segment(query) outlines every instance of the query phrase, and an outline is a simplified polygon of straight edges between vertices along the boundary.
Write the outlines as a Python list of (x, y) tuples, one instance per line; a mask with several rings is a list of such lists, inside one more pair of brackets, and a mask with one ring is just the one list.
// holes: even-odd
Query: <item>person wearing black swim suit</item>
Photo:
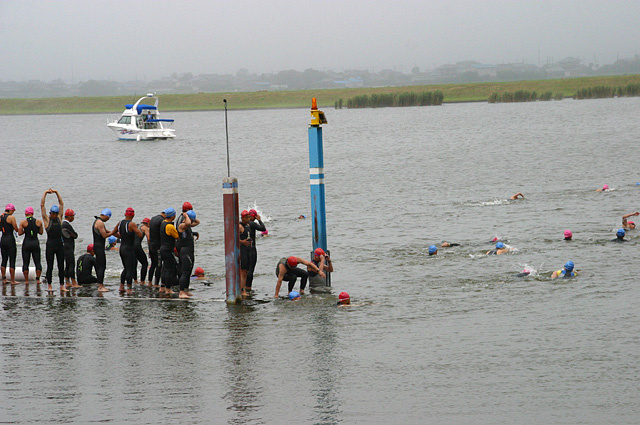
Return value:
[(2, 258), (1, 266), (2, 282), (4, 285), (6, 282), (6, 270), (7, 262), (9, 263), (10, 275), (10, 282), (12, 285), (16, 285), (15, 276), (15, 265), (17, 254), (17, 248), (14, 231), (18, 231), (17, 221), (13, 215), (15, 211), (15, 206), (12, 204), (7, 204), (4, 212), (0, 217), (0, 231), (2, 232), (2, 236), (0, 239), (0, 250)]
[(256, 232), (257, 231), (263, 232), (267, 230), (262, 221), (260, 216), (255, 209), (249, 210), (250, 220), (249, 224), (250, 226), (250, 232), (251, 246), (249, 256), (249, 267), (247, 275), (245, 287), (246, 291), (251, 291), (254, 272), (257, 262)]
[(135, 213), (134, 209), (130, 207), (125, 210), (125, 219), (120, 221), (116, 227), (117, 231), (115, 236), (120, 238), (121, 243), (119, 251), (120, 256), (123, 266), (123, 270), (120, 279), (120, 292), (125, 292), (125, 281), (127, 285), (127, 293), (131, 295), (132, 289), (133, 279), (136, 273), (136, 268), (137, 264), (134, 243), (135, 236), (142, 238), (143, 234), (133, 220)]
[(105, 223), (111, 218), (112, 214), (111, 210), (107, 208), (104, 208), (99, 216), (95, 216), (95, 219), (92, 225), (93, 247), (96, 258), (96, 270), (98, 287), (98, 291), (103, 292), (108, 292), (109, 290), (104, 285), (104, 276), (106, 269), (105, 241), (108, 237), (113, 235), (117, 231), (117, 227), (111, 231), (107, 231)]
[(189, 298), (193, 295), (189, 291), (189, 286), (195, 258), (194, 245), (194, 236), (192, 228), (198, 225), (199, 221), (196, 217), (196, 213), (192, 209), (182, 213), (183, 219), (178, 226), (178, 230), (180, 243), (180, 251), (179, 251), (181, 271), (179, 280), (180, 288), (179, 298)]
[[(140, 272), (140, 284), (144, 286), (146, 285), (146, 280), (147, 274), (149, 270), (149, 263), (147, 259), (147, 256), (142, 246), (142, 242), (145, 237), (147, 238), (147, 244), (148, 246), (149, 232), (149, 226), (150, 218), (144, 218), (141, 223), (139, 227), (140, 231), (143, 233), (143, 237), (138, 237), (137, 234), (134, 238), (134, 247), (137, 263), (140, 263), (141, 267)], [(134, 283), (138, 284), (137, 265), (134, 276)], [(151, 286), (151, 277), (149, 280), (149, 286)]]
[(64, 249), (65, 269), (64, 273), (66, 285), (75, 288), (82, 287), (76, 282), (75, 273), (75, 239), (77, 239), (78, 235), (71, 224), (75, 218), (75, 212), (71, 209), (67, 209), (64, 214), (65, 218), (62, 224), (62, 233)]
[(42, 271), (41, 256), (41, 251), (38, 236), (43, 234), (44, 228), (41, 221), (33, 217), (34, 211), (33, 207), (27, 207), (25, 210), (25, 218), (20, 224), (18, 235), (24, 235), (22, 246), (23, 269), (22, 267), (25, 280), (25, 284), (29, 285), (29, 271), (30, 259), (33, 258), (36, 271), (36, 283), (39, 284)]
[[(64, 209), (64, 204), (58, 191), (51, 188), (44, 192), (41, 202), (41, 209), (42, 219), (47, 235), (45, 254), (47, 265), (46, 276), (49, 292), (53, 292), (52, 285), (52, 279), (54, 264), (54, 259), (57, 263), (61, 294), (68, 291), (64, 279), (64, 249), (62, 231), (62, 221), (59, 216), (60, 209)], [(56, 194), (59, 205), (54, 205), (50, 208), (48, 217), (46, 212), (45, 201), (47, 194)]]
[(91, 269), (96, 269), (96, 260), (94, 256), (94, 248), (93, 244), (87, 245), (87, 252), (79, 257), (77, 261), (77, 265), (76, 269), (78, 282), (83, 285), (88, 284), (97, 283), (97, 278), (91, 273)]
[(161, 223), (160, 234), (160, 253), (162, 260), (162, 275), (160, 293), (169, 295), (173, 294), (172, 288), (176, 283), (176, 260), (174, 254), (175, 246), (175, 242), (179, 235), (173, 223), (176, 213), (175, 208), (168, 208), (164, 211), (166, 219)]
[(161, 278), (162, 268), (162, 260), (159, 252), (161, 244), (160, 231), (162, 223), (166, 217), (164, 212), (161, 213), (151, 218), (149, 224), (149, 232), (147, 237), (148, 241), (150, 262), (149, 275), (149, 284), (153, 284), (154, 287), (159, 287)]

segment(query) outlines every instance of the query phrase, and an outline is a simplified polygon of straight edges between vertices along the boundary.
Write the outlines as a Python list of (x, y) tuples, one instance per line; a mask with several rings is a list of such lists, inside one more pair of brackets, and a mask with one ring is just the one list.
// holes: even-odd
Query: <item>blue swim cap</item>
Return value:
[(437, 252), (437, 247), (434, 245), (430, 245), (428, 250), (429, 254), (433, 254)]
[(621, 228), (617, 230), (616, 235), (621, 238), (625, 236), (626, 233), (624, 229)]
[(289, 299), (292, 300), (295, 298), (300, 297), (300, 293), (296, 291), (291, 291), (289, 294)]
[(496, 244), (496, 248), (499, 249), (501, 249), (505, 247), (504, 243), (502, 242), (497, 242)]
[(191, 210), (189, 210), (188, 212), (187, 210), (187, 215), (191, 220), (195, 220), (196, 219), (196, 215), (195, 211)]
[(568, 261), (564, 266), (564, 268), (568, 271), (572, 271), (574, 268), (574, 263), (572, 261)]
[(50, 209), (50, 213), (59, 213), (59, 207), (57, 205), (53, 205)]
[(176, 215), (176, 212), (174, 208), (171, 207), (166, 209), (165, 208), (164, 212), (167, 217), (172, 217)]
[(104, 215), (110, 217), (112, 216), (112, 213), (110, 209), (106, 208), (102, 210), (101, 215)]
[(116, 242), (117, 240), (118, 239), (114, 236), (110, 236), (108, 239), (108, 242), (111, 244)]

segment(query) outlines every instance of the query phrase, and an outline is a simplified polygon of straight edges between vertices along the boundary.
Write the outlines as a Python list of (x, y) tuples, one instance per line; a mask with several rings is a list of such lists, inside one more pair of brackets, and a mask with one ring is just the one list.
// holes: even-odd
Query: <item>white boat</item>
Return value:
[[(173, 126), (174, 119), (160, 119), (158, 108), (159, 99), (152, 94), (148, 94), (141, 98), (134, 104), (126, 104), (124, 111), (119, 119), (108, 123), (107, 126), (112, 129), (120, 140), (163, 140), (175, 138), (175, 130)], [(156, 99), (153, 105), (146, 104), (151, 99)]]

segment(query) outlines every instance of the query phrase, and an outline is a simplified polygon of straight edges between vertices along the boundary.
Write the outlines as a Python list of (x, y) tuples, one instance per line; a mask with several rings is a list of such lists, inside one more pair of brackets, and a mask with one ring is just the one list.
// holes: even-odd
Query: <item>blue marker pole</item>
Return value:
[[(311, 123), (308, 130), (309, 148), (309, 164), (312, 229), (312, 251), (317, 248), (321, 248), (328, 253), (327, 245), (326, 222), (325, 195), (324, 172), (322, 127), (321, 124), (328, 123), (323, 112), (318, 110), (316, 98), (312, 98)], [(325, 286), (331, 286), (330, 274), (326, 272), (327, 276)], [(310, 256), (313, 260), (313, 251)]]

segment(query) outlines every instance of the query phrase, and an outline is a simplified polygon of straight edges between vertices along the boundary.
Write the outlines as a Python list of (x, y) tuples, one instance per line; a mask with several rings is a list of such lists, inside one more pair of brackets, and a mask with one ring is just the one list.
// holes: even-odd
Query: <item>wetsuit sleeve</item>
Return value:
[(256, 230), (261, 231), (265, 231), (266, 229), (262, 221), (258, 220), (258, 223), (255, 222), (257, 221), (250, 222), (250, 226)]
[(165, 231), (167, 235), (173, 237), (174, 239), (178, 239), (179, 237), (179, 235), (175, 227), (172, 223), (168, 224), (167, 224), (165, 228)]

